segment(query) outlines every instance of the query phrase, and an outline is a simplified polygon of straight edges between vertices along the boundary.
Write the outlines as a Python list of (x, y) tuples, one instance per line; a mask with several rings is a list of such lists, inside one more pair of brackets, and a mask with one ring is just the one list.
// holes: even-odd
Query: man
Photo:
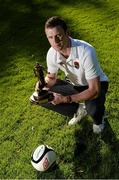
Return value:
[[(108, 79), (106, 75), (105, 75), (100, 67), (97, 59), (95, 50), (93, 46), (86, 42), (81, 40), (71, 38), (68, 34), (67, 27), (66, 23), (60, 17), (55, 16), (48, 19), (45, 24), (45, 30), (46, 36), (51, 46), (47, 54), (47, 63), (48, 73), (45, 79), (47, 83), (47, 87), (50, 88), (54, 86), (57, 82), (57, 74), (59, 69), (64, 71), (69, 83), (76, 89), (78, 93), (73, 94), (64, 96), (59, 93), (54, 93), (54, 98), (51, 102), (54, 106), (61, 103), (65, 103), (78, 102), (79, 106), (76, 113), (73, 118), (69, 121), (68, 125), (73, 125), (79, 122), (82, 118), (88, 114), (92, 117), (93, 121), (93, 132), (98, 133), (102, 132), (104, 128), (104, 119), (105, 107), (104, 105), (105, 101), (105, 97), (108, 87)], [(79, 104), (83, 101), (86, 104)]]

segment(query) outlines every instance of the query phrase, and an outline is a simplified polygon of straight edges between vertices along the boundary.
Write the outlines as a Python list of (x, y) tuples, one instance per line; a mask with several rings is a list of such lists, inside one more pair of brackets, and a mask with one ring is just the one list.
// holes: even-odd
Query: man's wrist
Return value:
[(72, 103), (72, 97), (70, 96), (66, 96), (67, 98), (67, 102), (65, 103)]

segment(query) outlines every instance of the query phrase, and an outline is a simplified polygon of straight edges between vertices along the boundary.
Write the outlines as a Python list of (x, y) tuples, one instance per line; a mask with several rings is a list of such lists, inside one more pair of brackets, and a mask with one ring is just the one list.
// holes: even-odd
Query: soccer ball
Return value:
[(42, 171), (41, 172), (48, 170), (51, 166), (52, 165), (56, 162), (56, 154), (54, 150), (50, 147), (47, 145), (41, 145), (39, 146), (38, 146), (32, 154), (31, 159), (31, 163), (34, 168), (38, 171)]

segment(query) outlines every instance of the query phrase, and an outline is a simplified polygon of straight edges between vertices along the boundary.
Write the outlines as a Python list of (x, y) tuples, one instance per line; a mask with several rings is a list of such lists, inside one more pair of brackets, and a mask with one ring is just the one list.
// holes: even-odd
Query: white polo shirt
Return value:
[(100, 76), (100, 81), (108, 81), (108, 79), (100, 67), (97, 59), (95, 50), (93, 46), (88, 43), (84, 41), (70, 38), (71, 42), (71, 49), (69, 57), (67, 59), (63, 56), (57, 51), (53, 48), (51, 47), (48, 52), (47, 55), (47, 62), (48, 72), (53, 73), (57, 73), (59, 69), (63, 71), (64, 71), (65, 75), (71, 80), (72, 84), (79, 86), (83, 86), (88, 85), (87, 80), (90, 80), (98, 76)]

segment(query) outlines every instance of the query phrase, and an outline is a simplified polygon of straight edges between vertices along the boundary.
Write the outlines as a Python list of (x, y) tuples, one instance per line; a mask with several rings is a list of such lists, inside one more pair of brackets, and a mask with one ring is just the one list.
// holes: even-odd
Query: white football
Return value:
[(52, 165), (56, 162), (56, 154), (53, 148), (52, 148), (47, 145), (41, 145), (39, 146), (38, 146), (32, 154), (31, 159), (31, 163), (35, 169), (42, 172), (48, 170), (51, 166)]

